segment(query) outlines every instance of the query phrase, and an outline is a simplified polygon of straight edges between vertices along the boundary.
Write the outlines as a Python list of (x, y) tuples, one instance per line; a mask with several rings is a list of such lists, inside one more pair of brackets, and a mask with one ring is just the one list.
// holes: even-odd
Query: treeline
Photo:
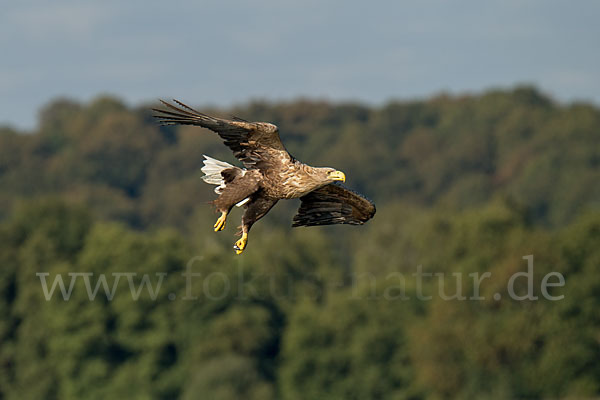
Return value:
[[(389, 201), (443, 209), (452, 212), (480, 206), (499, 196), (526, 208), (532, 222), (551, 227), (568, 223), (582, 211), (599, 208), (600, 194), (600, 153), (598, 146), (600, 110), (588, 104), (559, 105), (532, 88), (523, 87), (510, 91), (494, 91), (478, 96), (449, 97), (443, 96), (420, 102), (392, 102), (380, 108), (371, 108), (358, 104), (334, 104), (306, 101), (273, 104), (256, 102), (231, 110), (207, 110), (224, 116), (237, 115), (249, 120), (271, 121), (279, 125), (282, 138), (290, 153), (312, 165), (333, 166), (346, 172), (348, 184), (372, 197), (378, 204)], [(159, 128), (151, 116), (150, 105), (131, 110), (117, 99), (104, 97), (85, 105), (66, 100), (57, 100), (41, 111), (38, 130), (25, 134), (6, 128), (0, 131), (0, 211), (5, 218), (16, 199), (52, 194), (89, 205), (99, 217), (124, 222), (134, 227), (171, 226), (185, 230), (213, 195), (200, 181), (203, 153), (235, 163), (233, 157), (213, 133), (193, 127)]]
[[(38, 131), (26, 134), (5, 128), (0, 135), (0, 266), (0, 399), (144, 398), (149, 399), (391, 399), (599, 397), (600, 393), (600, 275), (599, 148), (600, 110), (587, 104), (559, 105), (530, 87), (459, 98), (441, 96), (424, 102), (396, 102), (380, 108), (302, 101), (284, 104), (255, 103), (236, 109), (210, 112), (278, 123), (286, 146), (295, 156), (314, 165), (330, 165), (345, 171), (348, 184), (375, 199), (379, 211), (364, 227), (289, 228), (295, 204), (280, 204), (253, 228), (248, 248), (241, 257), (232, 252), (234, 223), (219, 235), (211, 231), (215, 216), (208, 203), (213, 197), (212, 188), (200, 181), (202, 153), (233, 162), (228, 150), (211, 133), (192, 128), (157, 128), (146, 106), (131, 110), (115, 99), (101, 98), (87, 105), (61, 100), (41, 111)], [(513, 274), (527, 271), (527, 255), (533, 255), (533, 274), (514, 280), (516, 294), (525, 295), (531, 286), (536, 300), (515, 300), (506, 290)], [(549, 294), (564, 299), (551, 301), (541, 291), (546, 275), (558, 271), (566, 283), (549, 288)], [(470, 274), (490, 274), (476, 290)], [(455, 294), (467, 299), (443, 300)]]

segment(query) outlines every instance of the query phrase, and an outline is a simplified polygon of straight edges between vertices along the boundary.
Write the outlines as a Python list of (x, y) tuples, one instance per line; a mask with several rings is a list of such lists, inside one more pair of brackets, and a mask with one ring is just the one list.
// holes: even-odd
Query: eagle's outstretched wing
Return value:
[(195, 125), (210, 129), (215, 132), (223, 139), (225, 144), (233, 151), (235, 157), (239, 159), (248, 168), (269, 168), (272, 163), (291, 158), (280, 140), (278, 129), (275, 125), (269, 123), (255, 122), (248, 122), (240, 119), (230, 120), (212, 117), (195, 110), (177, 100), (173, 100), (178, 106), (159, 100), (169, 109), (153, 109), (157, 114), (153, 116), (163, 125)]
[(331, 183), (306, 195), (301, 198), (301, 205), (297, 213), (293, 219), (292, 227), (338, 224), (349, 224), (358, 225), (362, 224), (373, 217), (376, 211), (375, 206), (372, 202), (359, 194), (338, 183)]

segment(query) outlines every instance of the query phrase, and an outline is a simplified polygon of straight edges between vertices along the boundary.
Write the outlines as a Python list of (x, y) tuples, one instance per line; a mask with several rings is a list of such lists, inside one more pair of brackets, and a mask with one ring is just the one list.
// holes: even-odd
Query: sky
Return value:
[(133, 106), (160, 98), (176, 98), (195, 105), (229, 106), (257, 99), (276, 101), (302, 97), (344, 101), (356, 101), (377, 105), (393, 99), (423, 98), (443, 92), (454, 94), (477, 93), (490, 88), (508, 88), (520, 84), (533, 84), (560, 102), (586, 101), (600, 105), (600, 0), (401, 0), (389, 1), (341, 0), (167, 1), (143, 0), (22, 0), (3, 3), (0, 17), (0, 123), (27, 130), (35, 128), (39, 109), (59, 96), (87, 102), (101, 94), (115, 95)]

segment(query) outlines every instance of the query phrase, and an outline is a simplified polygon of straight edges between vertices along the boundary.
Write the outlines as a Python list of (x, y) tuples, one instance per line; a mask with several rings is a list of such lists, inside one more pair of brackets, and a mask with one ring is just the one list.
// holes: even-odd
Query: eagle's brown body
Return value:
[(307, 165), (293, 158), (287, 151), (280, 140), (277, 127), (269, 123), (244, 121), (239, 119), (231, 120), (220, 119), (203, 114), (175, 100), (179, 107), (163, 102), (167, 110), (155, 109), (162, 124), (168, 125), (175, 124), (197, 125), (215, 131), (243, 164), (245, 168), (236, 167), (226, 163), (206, 157), (204, 171), (207, 175), (203, 178), (206, 182), (218, 185), (217, 192), (219, 196), (214, 203), (221, 216), (215, 225), (215, 231), (223, 230), (228, 213), (234, 205), (243, 205), (246, 209), (242, 219), (242, 237), (234, 247), (239, 255), (244, 250), (250, 228), (257, 220), (261, 218), (281, 199), (301, 198), (302, 204), (298, 213), (294, 218), (293, 226), (306, 226), (344, 223), (349, 224), (363, 224), (375, 214), (374, 203), (334, 182), (346, 180), (343, 173), (332, 168), (318, 168)]

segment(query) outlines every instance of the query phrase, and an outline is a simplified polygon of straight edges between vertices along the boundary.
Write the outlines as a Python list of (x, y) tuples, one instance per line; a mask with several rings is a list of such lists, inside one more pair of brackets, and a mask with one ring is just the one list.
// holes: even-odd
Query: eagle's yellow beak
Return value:
[(345, 175), (343, 172), (339, 171), (334, 171), (329, 173), (329, 178), (335, 181), (340, 181), (345, 182)]

